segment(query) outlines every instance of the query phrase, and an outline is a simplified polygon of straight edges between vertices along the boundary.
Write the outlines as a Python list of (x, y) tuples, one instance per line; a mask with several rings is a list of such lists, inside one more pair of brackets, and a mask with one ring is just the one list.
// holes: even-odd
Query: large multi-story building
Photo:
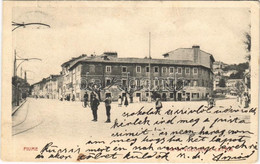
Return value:
[(82, 55), (76, 58), (73, 58), (61, 65), (62, 68), (61, 75), (53, 80), (49, 78), (44, 79), (42, 82), (36, 83), (33, 92), (44, 97), (57, 98), (61, 96), (64, 98), (73, 97), (77, 100), (82, 100), (85, 93), (96, 92), (101, 100), (105, 98), (106, 95), (111, 95), (113, 100), (117, 100), (119, 96), (129, 96), (131, 101), (146, 101), (151, 98), (160, 97), (165, 100), (187, 101), (204, 99), (212, 94), (213, 86), (213, 65), (214, 59), (212, 55), (201, 50), (199, 46), (194, 46), (191, 48), (180, 48), (164, 54), (162, 59), (142, 58), (119, 58), (117, 52), (106, 52), (101, 55)]
[(208, 95), (212, 94), (213, 84), (213, 74), (212, 70), (214, 59), (212, 55), (201, 50), (199, 46), (194, 46), (191, 48), (181, 48), (163, 55), (165, 59), (137, 58), (118, 58), (117, 53), (107, 53), (97, 56), (94, 55), (86, 56), (62, 64), (64, 80), (63, 93), (74, 95), (77, 100), (81, 100), (85, 92), (90, 92), (94, 88), (100, 92), (100, 98), (104, 99), (107, 94), (112, 96), (113, 100), (117, 99), (119, 95), (123, 96), (128, 93), (134, 100), (143, 101), (148, 100), (153, 95), (159, 96), (165, 100), (176, 100), (180, 101), (185, 100), (187, 101), (205, 99)]

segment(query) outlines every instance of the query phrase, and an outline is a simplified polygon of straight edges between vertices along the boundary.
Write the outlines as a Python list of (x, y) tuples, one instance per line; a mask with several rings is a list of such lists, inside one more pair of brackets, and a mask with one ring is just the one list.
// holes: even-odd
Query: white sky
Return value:
[[(223, 9), (215, 8), (160, 8), (155, 8), (54, 8), (15, 8), (13, 11), (13, 21), (21, 23), (39, 22), (49, 24), (51, 28), (32, 26), (16, 29), (13, 33), (13, 48), (17, 50), (17, 55), (21, 57), (37, 57), (42, 59), (42, 61), (30, 61), (22, 64), (23, 70), (34, 71), (27, 73), (30, 83), (34, 83), (51, 74), (58, 74), (61, 69), (61, 64), (68, 60), (72, 57), (76, 57), (82, 54), (91, 54), (95, 52), (98, 55), (106, 51), (114, 51), (118, 52), (119, 57), (143, 57), (148, 56), (148, 40), (149, 32), (152, 32), (152, 39), (151, 50), (153, 58), (162, 58), (162, 54), (180, 48), (189, 48), (193, 45), (200, 45), (201, 49), (212, 54), (216, 60), (220, 60), (229, 64), (244, 62), (246, 53), (244, 43), (243, 45), (244, 32), (249, 31), (250, 17), (250, 13), (248, 9), (230, 8)], [(20, 75), (20, 69), (17, 74)]]

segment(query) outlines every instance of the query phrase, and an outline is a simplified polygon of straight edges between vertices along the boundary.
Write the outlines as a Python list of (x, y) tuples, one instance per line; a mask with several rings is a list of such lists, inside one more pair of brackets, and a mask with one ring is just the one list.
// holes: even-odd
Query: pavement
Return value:
[(15, 112), (21, 108), (19, 107), (22, 107), (27, 100), (26, 99), (24, 100), (19, 103), (21, 105), (17, 106), (13, 106), (12, 109), (12, 114), (13, 116)]

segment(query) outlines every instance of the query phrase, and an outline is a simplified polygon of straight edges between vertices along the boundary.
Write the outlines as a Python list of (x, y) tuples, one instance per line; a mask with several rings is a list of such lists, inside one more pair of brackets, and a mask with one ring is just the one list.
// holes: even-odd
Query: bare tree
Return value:
[[(245, 32), (244, 34), (245, 38), (245, 40), (243, 41), (246, 47), (245, 46), (247, 53), (246, 58), (249, 63), (251, 59), (251, 34), (250, 29), (249, 32)], [(249, 25), (249, 30), (250, 28), (251, 30), (251, 25)]]
[(167, 81), (165, 89), (169, 91), (169, 92), (173, 92), (174, 96), (174, 101), (177, 101), (176, 97), (178, 96), (176, 95), (177, 93), (178, 92), (184, 89), (184, 86), (189, 84), (190, 82), (189, 80), (179, 79), (177, 79), (176, 84), (172, 81), (170, 80), (171, 81)]

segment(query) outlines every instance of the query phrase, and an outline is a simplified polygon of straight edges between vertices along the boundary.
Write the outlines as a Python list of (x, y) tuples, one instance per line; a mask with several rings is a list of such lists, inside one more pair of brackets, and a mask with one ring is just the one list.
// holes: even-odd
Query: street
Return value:
[[(154, 102), (150, 103), (145, 102), (139, 103), (133, 103), (126, 107), (118, 107), (116, 102), (112, 103), (111, 117), (112, 121), (111, 123), (103, 123), (106, 121), (106, 117), (105, 106), (103, 102), (100, 104), (98, 112), (98, 122), (92, 122), (92, 112), (90, 108), (83, 108), (81, 102), (75, 102), (61, 101), (50, 99), (38, 99), (28, 98), (27, 102), (16, 112), (12, 118), (13, 120), (13, 128), (12, 135), (16, 138), (25, 138), (28, 136), (32, 137), (49, 136), (65, 136), (69, 138), (74, 137), (76, 133), (78, 137), (79, 136), (85, 136), (91, 132), (95, 135), (102, 131), (104, 135), (109, 133), (104, 133), (109, 130), (114, 120), (121, 117), (123, 112), (138, 111), (143, 105), (148, 109), (154, 107)], [(189, 108), (194, 107), (194, 109), (198, 108), (201, 105), (207, 105), (207, 101), (198, 101), (194, 102), (163, 102), (163, 110), (168, 106), (173, 106), (180, 109), (184, 107)], [(237, 105), (236, 99), (228, 99), (224, 100), (218, 100), (216, 103), (216, 108), (220, 107), (227, 107), (231, 106), (235, 108)]]
[[(254, 135), (252, 127), (250, 124), (251, 119), (255, 111), (246, 110), (241, 112), (242, 109), (238, 107), (237, 102), (235, 98), (220, 100), (216, 100), (216, 106), (211, 109), (209, 113), (207, 111), (207, 101), (181, 102), (162, 102), (163, 107), (159, 115), (154, 109), (154, 102), (131, 103), (128, 107), (118, 107), (117, 101), (112, 103), (111, 118), (111, 123), (105, 123), (106, 119), (105, 104), (101, 101), (98, 111), (98, 122), (93, 122), (92, 112), (89, 107), (84, 109), (81, 102), (76, 102), (60, 101), (52, 99), (38, 99), (28, 98), (27, 102), (13, 115), (12, 142), (13, 151), (19, 153), (21, 157), (29, 161), (32, 156), (36, 157), (46, 144), (54, 144), (54, 148), (60, 148), (60, 146), (74, 149), (80, 147), (84, 149), (100, 146), (104, 149), (108, 146), (118, 151), (118, 147), (123, 146), (130, 149), (129, 144), (140, 145), (153, 148), (162, 149), (166, 146), (196, 145), (211, 146), (215, 145), (219, 149), (218, 142), (227, 142), (222, 139), (235, 138), (237, 141), (242, 133), (246, 133), (246, 135)], [(178, 155), (178, 151), (173, 153), (171, 160)], [(198, 134), (201, 133), (199, 137), (190, 135), (190, 133)], [(192, 110), (197, 111), (190, 114), (187, 112)], [(208, 142), (211, 137), (213, 142)], [(26, 151), (32, 149), (37, 151)], [(234, 141), (232, 144), (238, 143)], [(141, 148), (135, 148), (142, 150)]]

